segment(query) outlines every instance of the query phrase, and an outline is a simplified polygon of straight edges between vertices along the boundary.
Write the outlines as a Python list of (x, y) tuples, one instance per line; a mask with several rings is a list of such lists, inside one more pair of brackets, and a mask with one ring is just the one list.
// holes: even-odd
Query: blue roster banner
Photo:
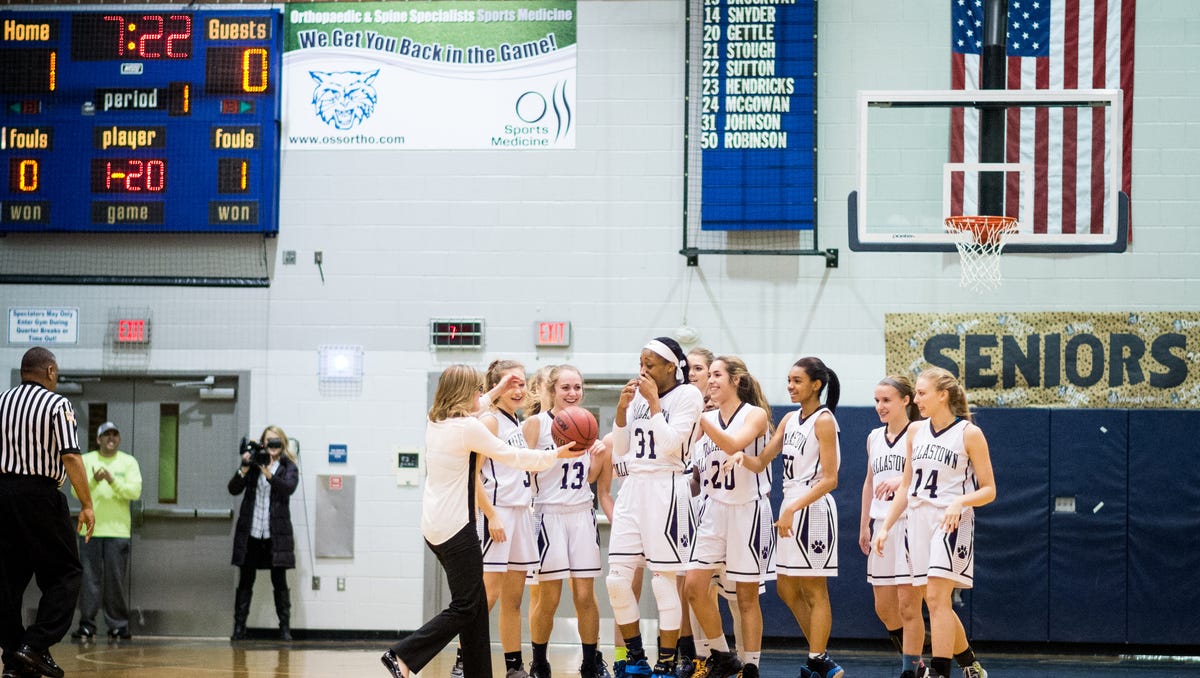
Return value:
[(813, 230), (815, 222), (815, 3), (811, 0), (779, 1), (747, 0), (700, 0), (702, 25), (699, 131), (702, 166), (701, 229), (706, 230)]

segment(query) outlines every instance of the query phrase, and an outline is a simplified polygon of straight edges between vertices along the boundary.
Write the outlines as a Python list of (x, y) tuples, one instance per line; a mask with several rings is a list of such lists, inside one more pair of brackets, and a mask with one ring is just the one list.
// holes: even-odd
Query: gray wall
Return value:
[[(821, 355), (843, 378), (843, 403), (865, 405), (884, 366), (883, 324), (885, 312), (1013, 310), (1195, 310), (1200, 296), (1200, 231), (1195, 227), (1200, 181), (1200, 4), (1181, 0), (1140, 3), (1137, 27), (1133, 188), (1135, 235), (1132, 251), (1121, 255), (1005, 257), (1005, 286), (984, 298), (959, 289), (957, 257), (943, 254), (850, 253), (845, 244), (845, 197), (854, 184), (854, 96), (858, 89), (947, 88), (949, 15), (945, 3), (868, 0), (822, 2), (819, 25), (819, 209), (822, 246), (842, 248), (841, 268), (826, 271), (819, 258), (701, 257), (699, 269), (688, 269), (677, 252), (681, 243), (684, 3), (674, 0), (580, 0), (579, 9), (578, 149), (569, 152), (291, 152), (282, 157), (282, 219), (271, 288), (255, 290), (48, 286), (0, 286), (0, 305), (79, 306), (84, 327), (78, 347), (58, 349), (63, 369), (101, 369), (103, 327), (112, 306), (151, 307), (156, 323), (151, 369), (249, 371), (251, 430), (275, 422), (303, 441), (304, 483), (327, 471), (326, 446), (335, 442), (349, 445), (348, 471), (359, 477), (355, 558), (317, 561), (323, 590), (308, 591), (308, 558), (298, 557), (296, 627), (414, 629), (422, 620), (423, 544), (418, 532), (419, 488), (398, 488), (390, 470), (395, 449), (421, 446), (428, 373), (459, 359), (480, 364), (502, 354), (531, 365), (570, 360), (589, 373), (621, 374), (635, 370), (637, 350), (647, 337), (692, 325), (704, 346), (744, 356), (774, 401), (783, 402), (785, 368), (801, 354)], [(365, 382), (358, 397), (322, 397), (315, 377), (318, 344), (359, 344), (365, 348)], [(485, 317), (488, 349), (482, 353), (431, 353), (427, 347), (427, 319), (441, 315)], [(536, 352), (532, 346), (532, 324), (539, 319), (570, 319), (575, 331), (572, 349)], [(256, 606), (252, 625), (273, 625), (267, 606)], [(6, 365), (17, 364), (22, 347), (0, 347)], [(281, 250), (298, 250), (298, 265), (280, 265)], [(324, 284), (311, 261), (317, 250), (324, 252)], [(296, 500), (297, 523), (313, 511)], [(328, 585), (337, 576), (347, 576), (347, 591)], [(307, 548), (306, 528), (297, 524), (299, 547)]]

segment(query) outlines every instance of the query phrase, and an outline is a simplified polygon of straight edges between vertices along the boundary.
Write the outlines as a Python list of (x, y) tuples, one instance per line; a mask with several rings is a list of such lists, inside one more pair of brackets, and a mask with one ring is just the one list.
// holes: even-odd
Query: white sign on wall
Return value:
[(78, 344), (78, 328), (79, 308), (49, 308), (9, 307), (8, 312), (8, 344)]
[(285, 52), (283, 56), (283, 149), (288, 150), (356, 150), (453, 149), (538, 150), (575, 148), (576, 92), (576, 0), (444, 0), (439, 2), (311, 3), (290, 6), (285, 12)]

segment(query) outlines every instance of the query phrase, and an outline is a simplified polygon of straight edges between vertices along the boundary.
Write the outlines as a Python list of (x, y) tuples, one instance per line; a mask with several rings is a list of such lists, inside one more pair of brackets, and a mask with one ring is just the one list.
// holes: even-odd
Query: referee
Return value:
[[(21, 362), (21, 384), (0, 394), (0, 647), (3, 651), (3, 678), (16, 678), (41, 675), (60, 678), (65, 674), (49, 654), (49, 647), (59, 642), (69, 629), (82, 582), (75, 534), (83, 531), (90, 540), (95, 523), (87, 476), (80, 454), (75, 413), (68, 399), (54, 393), (58, 379), (58, 366), (53, 352), (37, 346), (26, 351)], [(24, 591), (35, 575), (41, 593), (35, 623), (27, 629), (23, 626), (21, 608)], [(68, 476), (82, 505), (77, 528), (73, 531), (65, 495), (59, 489)]]

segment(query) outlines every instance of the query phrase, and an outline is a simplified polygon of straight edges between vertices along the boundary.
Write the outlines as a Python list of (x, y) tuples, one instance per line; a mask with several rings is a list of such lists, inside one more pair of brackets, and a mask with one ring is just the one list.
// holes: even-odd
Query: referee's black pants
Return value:
[[(24, 643), (42, 651), (60, 642), (70, 628), (81, 585), (81, 565), (78, 555), (74, 530), (65, 496), (51, 479), (38, 476), (0, 474), (0, 643), (6, 659)], [(35, 579), (41, 594), (34, 623), (26, 629), (22, 621), (22, 598), (31, 578)]]
[(391, 648), (413, 673), (420, 671), (456, 636), (460, 638), (464, 678), (491, 678), (491, 656), (487, 601), (483, 578), (482, 551), (473, 521), (441, 545), (433, 545), (426, 542), (444, 568), (452, 599), (448, 607), (417, 630)]

